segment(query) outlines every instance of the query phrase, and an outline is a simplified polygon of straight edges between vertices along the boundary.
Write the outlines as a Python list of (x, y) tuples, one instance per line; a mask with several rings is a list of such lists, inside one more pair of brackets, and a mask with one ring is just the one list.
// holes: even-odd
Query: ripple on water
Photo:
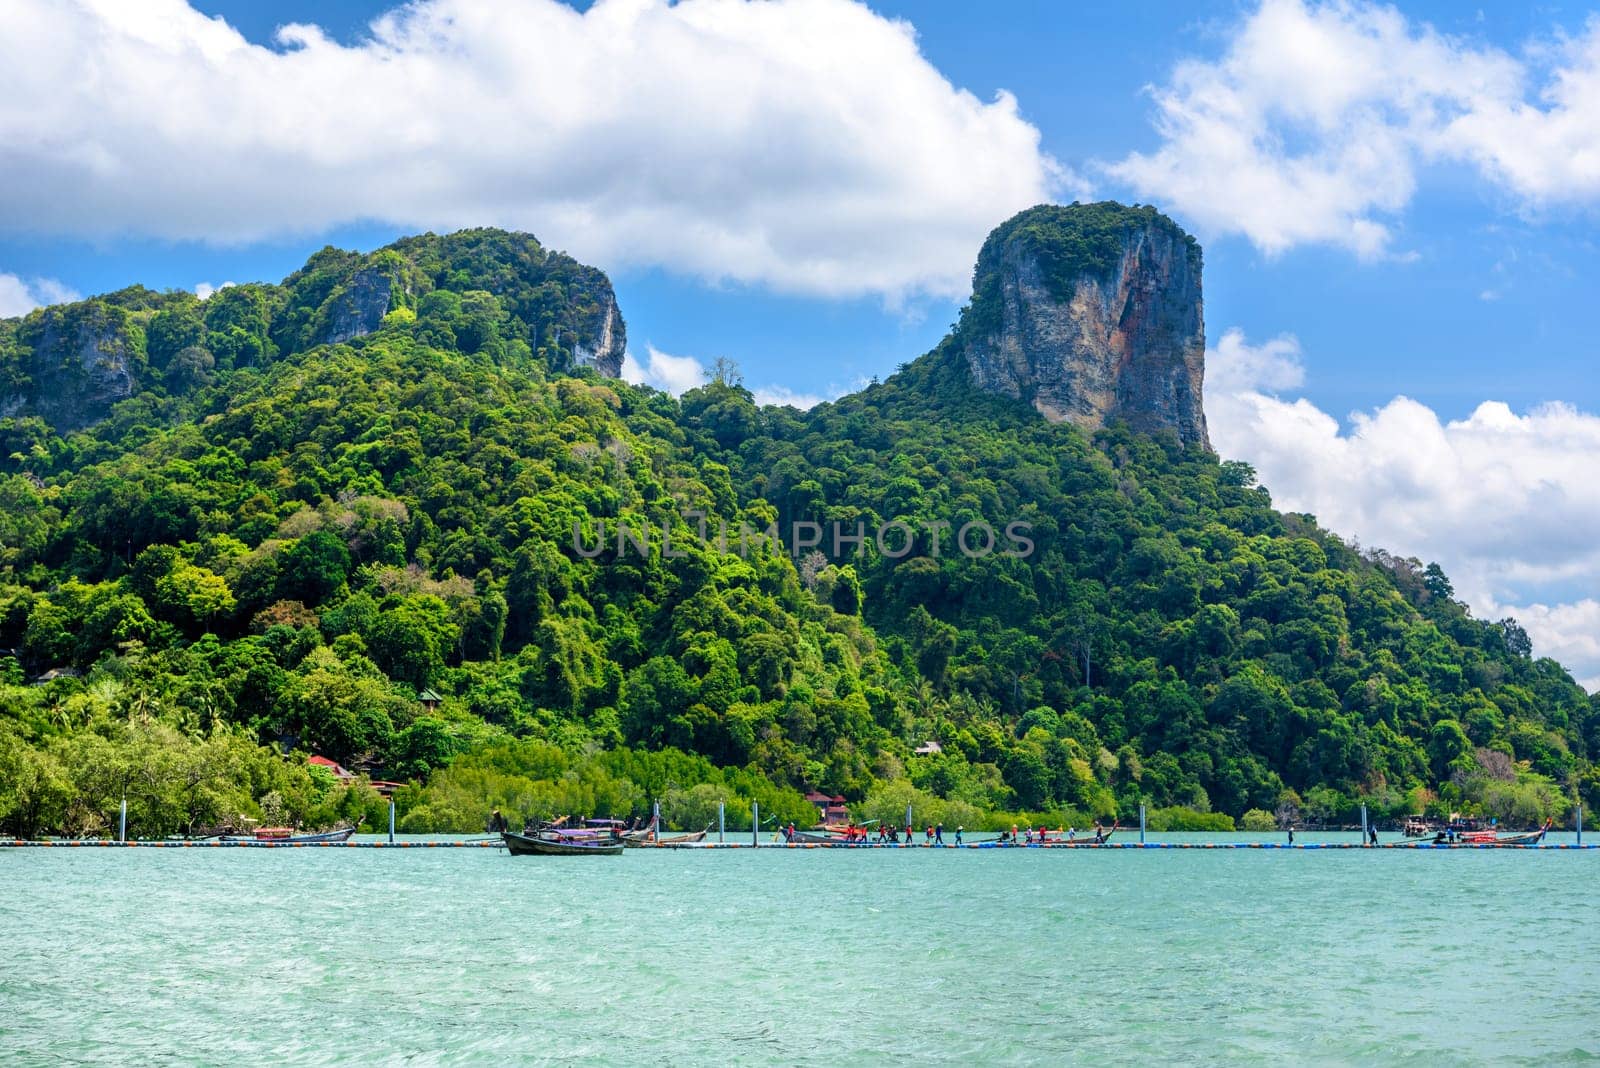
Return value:
[(617, 860), (512, 859), (494, 851), (39, 851), (1, 855), (6, 962), (0, 970), (0, 1044), (6, 1063), (339, 1064), (838, 1064), (904, 1061), (998, 1064), (1142, 1061), (1245, 1064), (1311, 1060), (1358, 1064), (1590, 1063), (1600, 1057), (1589, 1009), (1600, 990), (1600, 937), (1589, 923), (1553, 921), (1551, 907), (1583, 899), (1600, 857), (1584, 854), (1003, 851), (632, 853)]

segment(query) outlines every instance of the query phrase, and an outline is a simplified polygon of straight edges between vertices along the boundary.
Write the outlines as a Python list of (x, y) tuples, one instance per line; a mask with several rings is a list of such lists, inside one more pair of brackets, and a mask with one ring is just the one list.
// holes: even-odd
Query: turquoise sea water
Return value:
[(512, 858), (497, 850), (45, 850), (0, 850), (0, 1064), (590, 1064), (1153, 1063), (1550, 1064), (1600, 1061), (1600, 932), (1591, 905), (1600, 852), (1543, 851), (630, 851), (620, 858)]

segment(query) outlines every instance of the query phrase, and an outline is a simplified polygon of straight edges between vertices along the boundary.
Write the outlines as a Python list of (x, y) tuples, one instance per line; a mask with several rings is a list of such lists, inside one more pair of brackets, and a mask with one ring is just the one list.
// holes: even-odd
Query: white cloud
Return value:
[(1151, 89), (1161, 143), (1152, 153), (1134, 153), (1104, 168), (1111, 176), (1211, 233), (1241, 233), (1270, 255), (1308, 241), (1341, 245), (1366, 258), (1390, 255), (1394, 220), (1412, 199), (1422, 165), (1437, 162), (1467, 165), (1529, 208), (1600, 202), (1600, 17), (1591, 20), (1579, 38), (1525, 48), (1520, 56), (1439, 33), (1425, 23), (1413, 23), (1392, 7), (1363, 2), (1306, 3), (1302, 0), (1265, 0), (1237, 26), (1223, 57), (1179, 63), (1166, 86)]
[[(676, 396), (706, 383), (713, 375), (709, 366), (693, 356), (674, 356), (647, 345), (646, 359), (642, 362), (630, 351), (625, 354), (621, 374), (624, 380), (637, 384), (647, 385)], [(801, 392), (782, 385), (770, 384), (750, 389), (754, 402), (759, 405), (788, 405), (804, 410), (834, 399), (846, 392), (845, 388), (831, 385), (822, 393)], [(857, 382), (855, 388), (860, 388), (866, 384), (864, 379)]]
[[(1600, 456), (1600, 417), (1563, 404), (1548, 404), (1519, 415), (1502, 402), (1485, 401), (1465, 419), (1444, 421), (1429, 407), (1401, 395), (1375, 411), (1353, 414), (1347, 427), (1305, 398), (1283, 399), (1275, 391), (1295, 388), (1303, 379), (1299, 344), (1287, 335), (1253, 347), (1240, 331), (1229, 330), (1208, 357), (1207, 416), (1212, 441), (1221, 455), (1250, 461), (1282, 509), (1315, 513), (1324, 525), (1363, 544), (1442, 564), (1460, 596), (1486, 619), (1511, 613), (1524, 621), (1540, 654), (1556, 656), (1584, 678), (1600, 678), (1600, 649), (1596, 649), (1593, 591), (1600, 590), (1600, 479), (1595, 478), (1595, 459)], [(1537, 591), (1561, 590), (1573, 600), (1551, 605)]]
[(1580, 674), (1579, 682), (1590, 692), (1600, 692), (1600, 600), (1586, 598), (1575, 603), (1551, 605), (1536, 603), (1519, 608), (1508, 609), (1524, 627), (1541, 655), (1548, 655), (1563, 663), (1576, 666)]
[(647, 350), (647, 360), (642, 364), (630, 350), (624, 356), (621, 377), (628, 382), (650, 386), (676, 396), (705, 383), (709, 378), (709, 369), (695, 357), (670, 355), (650, 346)]
[(1250, 346), (1242, 330), (1234, 328), (1226, 331), (1215, 347), (1207, 353), (1205, 372), (1207, 392), (1224, 395), (1257, 390), (1277, 391), (1294, 388), (1303, 384), (1305, 378), (1300, 342), (1291, 334), (1282, 334), (1257, 346)]
[(1046, 154), (1009, 93), (986, 103), (953, 85), (921, 55), (912, 27), (845, 0), (682, 0), (600, 0), (583, 14), (553, 0), (417, 0), (377, 19), (367, 39), (345, 47), (307, 24), (281, 27), (278, 50), (251, 45), (229, 25), (173, 0), (132, 5), (103, 0), (13, 0), (0, 7), (0, 173), (7, 175), (0, 229), (95, 236), (119, 232), (227, 242), (373, 219), (417, 229), (493, 225), (532, 230), (544, 241), (606, 268), (637, 263), (812, 295), (965, 296), (976, 251), (988, 230), (1015, 210), (1087, 187)]
[(236, 285), (234, 281), (226, 281), (217, 285), (207, 282), (196, 283), (193, 290), (200, 300), (207, 300), (218, 291)]
[(791, 406), (804, 411), (837, 397), (841, 394), (837, 391), (827, 395), (813, 393), (797, 392), (780, 384), (752, 389), (753, 400), (759, 405)]
[(79, 294), (56, 280), (45, 278), (24, 279), (12, 273), (0, 273), (0, 319), (21, 316), (38, 307), (80, 299)]

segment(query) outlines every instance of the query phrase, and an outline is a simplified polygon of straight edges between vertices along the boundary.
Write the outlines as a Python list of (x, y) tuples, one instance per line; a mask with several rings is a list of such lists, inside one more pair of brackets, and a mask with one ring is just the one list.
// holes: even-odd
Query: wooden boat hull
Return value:
[[(1049, 848), (1073, 848), (1094, 847), (1108, 843), (1119, 828), (1115, 823), (1112, 827), (1104, 829), (1101, 837), (1097, 840), (1092, 830), (1071, 839), (1061, 836), (1053, 836), (1045, 838), (1042, 842), (1036, 838), (1033, 843)], [(1028, 845), (1025, 841), (1019, 844)]]
[(840, 836), (797, 830), (788, 842), (792, 844), (806, 845), (850, 846), (855, 844)]
[(1548, 821), (1545, 826), (1536, 831), (1521, 832), (1509, 834), (1496, 834), (1492, 832), (1469, 832), (1453, 841), (1447, 841), (1437, 838), (1430, 844), (1435, 847), (1454, 848), (1515, 848), (1539, 845), (1554, 823)]
[(500, 834), (510, 854), (514, 856), (535, 855), (569, 856), (590, 855), (620, 855), (624, 848), (623, 842), (571, 840), (523, 835), (507, 831)]
[(348, 841), (357, 831), (353, 826), (329, 831), (278, 837), (251, 835), (227, 835), (219, 836), (220, 841), (234, 843), (249, 843), (269, 845), (337, 844)]
[(1501, 837), (1494, 839), (1443, 841), (1436, 840), (1425, 845), (1434, 848), (1524, 848), (1539, 845), (1544, 837), (1544, 831), (1540, 831)]
[(701, 842), (707, 837), (707, 830), (698, 832), (661, 836), (652, 839), (647, 832), (641, 836), (637, 832), (623, 836), (623, 846), (630, 848), (646, 848), (692, 844)]

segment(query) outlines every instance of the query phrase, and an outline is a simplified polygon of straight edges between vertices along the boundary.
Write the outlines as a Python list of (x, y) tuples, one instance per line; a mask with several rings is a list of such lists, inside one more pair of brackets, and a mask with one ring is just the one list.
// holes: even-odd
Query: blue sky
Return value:
[[(108, 14), (24, 0), (0, 49), (0, 183), (0, 315), (61, 293), (281, 279), (324, 243), (367, 250), (414, 230), (476, 224), (523, 227), (611, 273), (628, 326), (634, 373), (677, 388), (717, 357), (732, 357), (764, 396), (831, 397), (930, 349), (953, 321), (982, 233), (1028, 202), (1084, 196), (1156, 203), (1204, 242), (1209, 414), (1219, 451), (1251, 460), (1283, 506), (1313, 511), (1347, 536), (1444, 562), (1481, 614), (1518, 613), (1542, 646), (1600, 685), (1600, 553), (1572, 534), (1600, 523), (1600, 498), (1586, 472), (1600, 453), (1600, 389), (1590, 296), (1600, 279), (1600, 24), (1589, 7), (1199, 2), (1087, 5), (1048, 3), (780, 3), (758, 12), (724, 0), (693, 0), (676, 8), (613, 0), (582, 17), (543, 0), (484, 5), (434, 0), (373, 30), (392, 3), (195, 3), (212, 24), (182, 5)], [(294, 22), (315, 23), (327, 37), (277, 35)], [(81, 78), (83, 50), (101, 49), (94, 82)], [(878, 15), (912, 24), (913, 40)]]
[[(1235, 325), (1253, 337), (1293, 331), (1307, 352), (1306, 394), (1332, 413), (1375, 407), (1401, 392), (1452, 418), (1464, 416), (1490, 395), (1519, 408), (1555, 399), (1600, 409), (1600, 376), (1583, 373), (1595, 354), (1593, 326), (1580, 310), (1597, 279), (1593, 214), (1561, 210), (1539, 220), (1508, 212), (1495, 191), (1446, 172), (1399, 219), (1402, 245), (1420, 255), (1414, 262), (1362, 263), (1340, 250), (1310, 247), (1268, 258), (1241, 236), (1207, 234), (1179, 211), (1173, 214), (1205, 237), (1207, 318), (1213, 332)], [(914, 24), (924, 56), (955, 85), (987, 101), (1000, 89), (1016, 94), (1023, 117), (1040, 129), (1043, 149), (1072, 166), (1155, 146), (1147, 86), (1162, 83), (1179, 60), (1221, 52), (1232, 24), (1252, 6), (1230, 2), (1079, 6), (1070, 11), (1054, 3), (918, 3), (873, 4), (875, 10)], [(780, 384), (803, 394), (827, 394), (931, 349), (953, 320), (959, 300), (924, 299), (896, 308), (875, 297), (822, 300), (775, 295), (760, 285), (710, 285), (667, 269), (599, 264), (612, 272), (634, 344), (702, 358), (733, 357), (751, 382)], [(57, 235), (0, 235), (0, 272), (59, 280), (81, 294), (100, 292), (137, 281), (157, 288), (283, 278), (321, 244), (369, 250), (416, 229), (405, 224), (356, 222), (247, 243), (169, 242), (108, 233), (85, 240), (63, 240)], [(314, 22), (340, 42), (355, 43), (392, 3), (209, 2), (194, 7), (226, 20), (252, 41), (269, 46), (279, 25)], [(1556, 8), (1542, 18), (1533, 7), (1406, 4), (1404, 11), (1445, 31), (1517, 48), (1536, 35), (1583, 29), (1583, 8)], [(1095, 198), (1138, 199), (1128, 187), (1096, 176), (1091, 183)], [(1495, 268), (1514, 256), (1513, 274)]]

